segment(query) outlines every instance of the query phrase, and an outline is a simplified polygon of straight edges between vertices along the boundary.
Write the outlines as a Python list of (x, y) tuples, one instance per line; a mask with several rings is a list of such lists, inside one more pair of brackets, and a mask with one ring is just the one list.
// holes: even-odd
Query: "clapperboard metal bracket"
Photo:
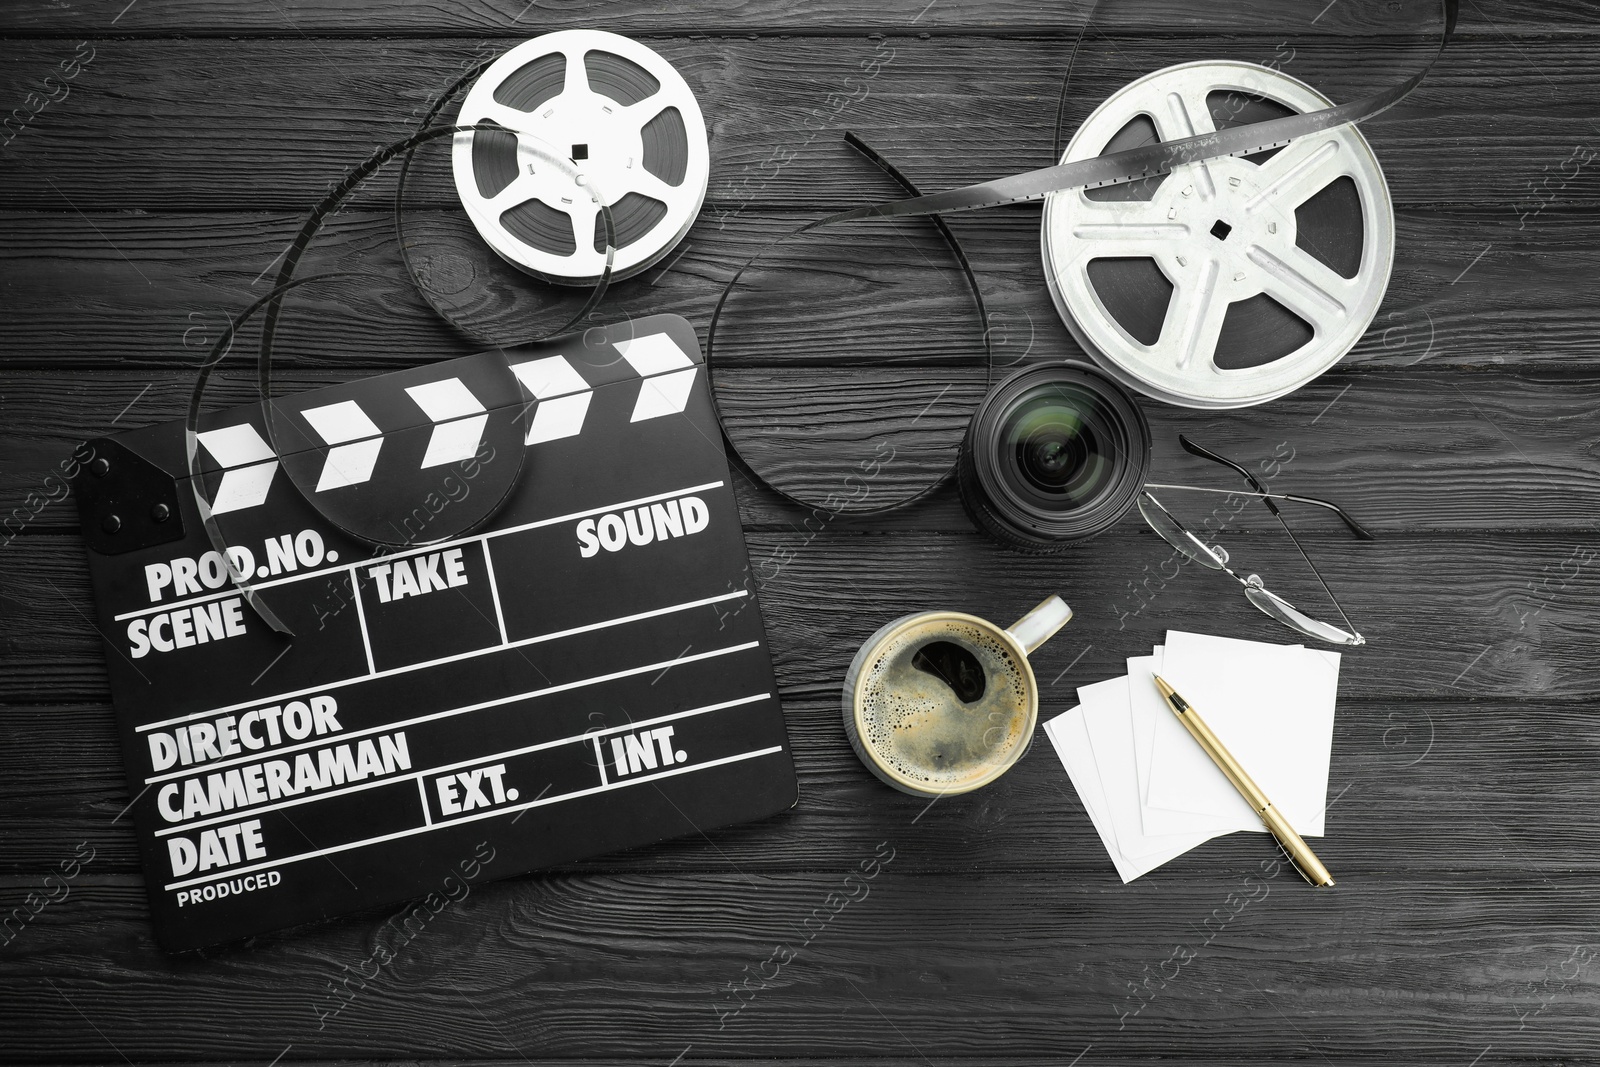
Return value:
[[(87, 445), (107, 462), (80, 475), (79, 496), (146, 882), (159, 938), (169, 950), (186, 950), (435, 891), (472, 856), (475, 880), (495, 878), (771, 814), (795, 804), (795, 780), (769, 655), (697, 338), (686, 320), (666, 314), (514, 350), (489, 352), (281, 399), (271, 435), (259, 403), (203, 419), (200, 499), (215, 515), (231, 555), (296, 636), (275, 634), (246, 606), (206, 534), (185, 469), (181, 423), (150, 427)], [(414, 544), (376, 548), (354, 533), (381, 521), (405, 530)]]

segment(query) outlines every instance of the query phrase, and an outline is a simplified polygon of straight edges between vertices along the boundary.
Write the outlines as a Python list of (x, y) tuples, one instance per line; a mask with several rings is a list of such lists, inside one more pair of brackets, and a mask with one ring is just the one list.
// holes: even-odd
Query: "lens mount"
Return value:
[(1074, 360), (1026, 368), (999, 384), (983, 401), (969, 426), (958, 460), (958, 481), (964, 505), (978, 526), (1012, 548), (1029, 553), (1054, 553), (1112, 527), (1133, 507), (1148, 470), (1151, 434), (1141, 409), (1121, 386), (1094, 366)]

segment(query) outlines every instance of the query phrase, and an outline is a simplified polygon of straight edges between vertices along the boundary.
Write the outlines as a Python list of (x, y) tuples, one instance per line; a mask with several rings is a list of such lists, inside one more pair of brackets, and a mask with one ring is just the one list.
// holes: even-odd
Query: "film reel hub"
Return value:
[[(1392, 204), (1377, 160), (1360, 131), (1346, 125), (1246, 157), (1221, 157), (1177, 167), (1167, 175), (1100, 189), (1075, 189), (1052, 195), (1046, 202), (1042, 239), (1046, 276), (1059, 312), (1084, 349), (1118, 380), (1153, 397), (1184, 406), (1220, 409), (1260, 404), (1297, 389), (1339, 361), (1368, 327), (1385, 292), (1393, 254)], [(1266, 67), (1237, 62), (1198, 62), (1171, 67), (1140, 78), (1106, 100), (1079, 128), (1062, 162), (1329, 106), (1329, 100), (1294, 78)]]
[(674, 247), (691, 226), (703, 201), (709, 175), (709, 152), (702, 114), (687, 83), (665, 59), (638, 42), (600, 30), (557, 31), (523, 43), (496, 60), (470, 89), (457, 120), (460, 125), (492, 124), (503, 129), (459, 133), (454, 140), (452, 160), (456, 189), (476, 229), (496, 253), (524, 271), (555, 283), (592, 285), (606, 268), (606, 240), (601, 204), (612, 211), (616, 245), (612, 278), (620, 279), (650, 267)]

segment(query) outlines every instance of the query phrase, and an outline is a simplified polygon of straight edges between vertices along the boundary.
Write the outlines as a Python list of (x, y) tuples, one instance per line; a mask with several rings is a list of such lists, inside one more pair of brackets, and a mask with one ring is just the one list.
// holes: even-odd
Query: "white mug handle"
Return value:
[(1042, 645), (1072, 618), (1072, 609), (1057, 595), (1051, 595), (1009, 627), (1006, 632), (1016, 640), (1028, 654)]

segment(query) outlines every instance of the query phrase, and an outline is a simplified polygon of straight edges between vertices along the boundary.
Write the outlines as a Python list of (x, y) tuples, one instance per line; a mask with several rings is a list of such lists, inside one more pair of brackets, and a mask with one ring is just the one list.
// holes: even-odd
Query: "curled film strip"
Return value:
[[(1046, 276), (1062, 318), (1091, 357), (1124, 385), (1175, 405), (1222, 409), (1261, 403), (1297, 389), (1344, 357), (1369, 325), (1385, 292), (1394, 248), (1392, 206), (1378, 162), (1355, 125), (1385, 112), (1419, 86), (1448, 46), (1456, 27), (1459, 0), (1442, 0), (1439, 45), (1420, 70), (1382, 92), (1338, 106), (1304, 83), (1268, 67), (1232, 62), (1186, 64), (1149, 74), (1114, 94), (1084, 123), (1056, 165), (966, 187), (846, 210), (799, 227), (796, 234), (865, 219), (931, 215), (1046, 199), (1041, 241)], [(705, 346), (710, 369), (718, 325), (729, 297), (769, 246), (748, 259), (727, 283), (713, 313)], [(728, 444), (754, 478), (775, 489), (730, 436)], [(1064, 81), (1056, 121), (1058, 140), (1068, 90)], [(813, 501), (800, 501), (818, 514), (843, 514)]]
[[(259, 311), (263, 318), (257, 372), (265, 435), (260, 447), (262, 462), (282, 463), (309, 505), (333, 525), (381, 550), (427, 543), (459, 534), (466, 525), (483, 521), (485, 513), (463, 513), (459, 521), (429, 528), (429, 537), (413, 539), (380, 517), (317, 492), (325, 462), (288, 462), (280, 440), (296, 441), (295, 456), (304, 456), (304, 431), (290, 421), (295, 413), (272, 396), (271, 359), (276, 323), (286, 294), (305, 284), (330, 278), (360, 276), (345, 272), (294, 278), (298, 265), (327, 218), (364, 182), (393, 159), (408, 156), (423, 144), (467, 131), (492, 128), (449, 125), (427, 127), (409, 137), (381, 147), (353, 169), (311, 210), (282, 259), (272, 291), (250, 305), (223, 331), (199, 369), (188, 408), (186, 426), (186, 457), (191, 486), (210, 544), (229, 565), (229, 578), (250, 605), (273, 630), (292, 636), (292, 632), (254, 584), (254, 576), (237, 567), (217, 510), (204, 496), (200, 451), (205, 392), (213, 371), (230, 350), (238, 329)], [(576, 316), (537, 336), (551, 336), (565, 332), (587, 317), (603, 296), (610, 280), (615, 253), (615, 228), (612, 212), (598, 182), (585, 184), (605, 237), (605, 251), (593, 290)], [(578, 171), (564, 155), (531, 137), (522, 147), (536, 158), (539, 166), (568, 171), (576, 180)], [(492, 501), (496, 505), (513, 489), (522, 451), (513, 448), (517, 469), (502, 469)], [(503, 371), (499, 394), (514, 402), (521, 394), (508, 366)], [(323, 446), (310, 446), (318, 453), (329, 453), (356, 441), (334, 439), (323, 433)]]
[[(473, 225), (497, 254), (531, 275), (560, 284), (595, 286), (590, 297), (563, 330), (583, 320), (598, 304), (610, 280), (646, 269), (669, 253), (688, 230), (703, 200), (709, 171), (703, 117), (681, 76), (654, 52), (628, 39), (595, 31), (564, 31), (527, 42), (462, 79), (437, 102), (417, 134), (376, 151), (313, 209), (280, 267), (274, 290), (237, 320), (264, 309), (258, 373), (271, 449), (277, 450), (270, 364), (273, 335), (283, 298), (295, 285), (294, 269), (325, 217), (382, 164), (450, 135), (457, 188)], [(1380, 114), (1418, 86), (1450, 41), (1459, 0), (1442, 0), (1444, 27), (1438, 50), (1418, 73), (1376, 95), (1334, 107), (1296, 80), (1277, 74), (1271, 84), (1225, 85), (1215, 64), (1190, 65), (1187, 81), (1213, 81), (1230, 109), (1241, 96), (1254, 112), (1235, 125), (1217, 121), (1156, 143), (1128, 128), (1136, 90), (1179, 75), (1168, 69), (1136, 82), (1102, 105), (1106, 126), (1124, 118), (1099, 146), (1082, 129), (1056, 166), (949, 191), (855, 208), (800, 227), (796, 234), (865, 218), (923, 216), (1051, 197), (1043, 240), (1052, 287), (1064, 315), (1094, 357), (1125, 382), (1172, 402), (1224, 407), (1261, 402), (1298, 386), (1278, 383), (1243, 394), (1191, 388), (1189, 382), (1145, 381), (1136, 362), (1096, 340), (1128, 326), (1108, 311), (1104, 323), (1083, 311), (1075, 265), (1095, 259), (1056, 250), (1081, 239), (1079, 214), (1160, 211), (1160, 177), (1194, 165), (1225, 172), (1227, 156), (1258, 164), (1302, 137), (1337, 130), (1371, 153), (1350, 125)], [(1381, 278), (1369, 273), (1345, 318), (1352, 345), (1380, 301), (1388, 265), (1383, 231), (1361, 234), (1361, 249), (1384, 249)], [(1386, 220), (1387, 196), (1375, 160), (1350, 180), (1372, 194), (1361, 223)], [(477, 75), (457, 125), (427, 126), (455, 90)], [(738, 269), (721, 294), (707, 332), (708, 370), (717, 326), (729, 295), (761, 252)], [(1187, 299), (1207, 292), (1204, 275), (1175, 305), (1216, 318), (1214, 307), (1237, 301)], [(1293, 323), (1245, 323), (1244, 332), (1283, 346)], [(1109, 285), (1131, 304), (1150, 303), (1151, 287), (1129, 277)], [(1337, 228), (1337, 203), (1307, 212), (1308, 230)], [(1305, 368), (1347, 351), (1330, 340), (1311, 354), (1288, 353)], [(197, 380), (190, 413), (191, 472), (206, 375)], [(209, 536), (226, 559), (226, 542), (207, 504), (200, 501)], [(1089, 196), (1094, 190), (1142, 183), (1152, 195)], [(240, 573), (232, 577), (269, 623), (275, 621)], [(1235, 225), (1218, 216), (1207, 236), (1226, 241)], [(232, 328), (218, 342), (206, 370), (228, 351)], [(756, 479), (767, 481), (729, 438), (729, 447)], [(890, 505), (897, 508), (925, 495), (932, 485)], [(1094, 205), (1144, 203), (1145, 209), (1084, 207)], [(964, 256), (950, 235), (953, 249), (977, 291)], [(1075, 205), (1059, 203), (1068, 190), (1084, 199)], [(1263, 100), (1289, 113), (1263, 114)], [(605, 204), (601, 188), (615, 190), (615, 204)], [(816, 512), (835, 513), (810, 501), (796, 500)], [(1235, 248), (1261, 249), (1260, 238)], [(1192, 237), (1195, 220), (1182, 221)], [(1206, 113), (1191, 107), (1190, 120)]]

